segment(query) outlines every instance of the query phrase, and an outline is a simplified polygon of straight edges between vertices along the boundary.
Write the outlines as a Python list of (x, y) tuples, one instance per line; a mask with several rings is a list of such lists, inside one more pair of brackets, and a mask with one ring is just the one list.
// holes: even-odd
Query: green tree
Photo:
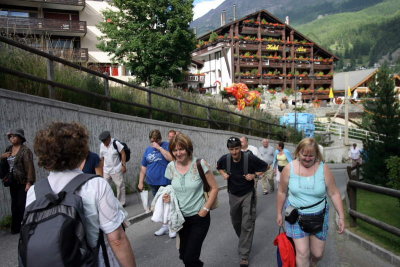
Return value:
[(193, 16), (192, 8), (193, 0), (114, 0), (112, 5), (118, 9), (109, 9), (103, 12), (105, 21), (99, 24), (100, 29), (105, 35), (98, 47), (104, 51), (109, 52), (113, 57), (116, 62), (122, 63), (130, 69), (136, 77), (136, 82), (143, 82), (147, 85), (156, 87), (160, 86), (164, 87), (168, 86), (169, 81), (177, 81), (181, 80), (183, 76), (182, 72), (187, 69), (190, 64), (191, 58), (190, 52), (194, 50), (196, 41), (195, 36), (189, 26)]
[(364, 108), (368, 118), (364, 121), (368, 121), (367, 129), (379, 135), (370, 135), (370, 139), (365, 139), (363, 143), (366, 154), (366, 160), (363, 166), (363, 177), (374, 184), (387, 185), (388, 179), (388, 170), (384, 161), (390, 157), (400, 155), (400, 106), (396, 98), (394, 90), (394, 82), (389, 73), (388, 69), (385, 65), (377, 73), (376, 81), (370, 84), (371, 93), (368, 96), (368, 100), (364, 102)]

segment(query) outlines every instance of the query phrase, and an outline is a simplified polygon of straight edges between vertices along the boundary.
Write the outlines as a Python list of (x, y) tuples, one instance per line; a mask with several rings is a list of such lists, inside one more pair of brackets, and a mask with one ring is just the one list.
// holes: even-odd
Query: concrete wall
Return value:
[[(149, 145), (148, 134), (153, 129), (159, 129), (166, 140), (168, 130), (173, 129), (178, 130), (188, 135), (192, 139), (194, 147), (194, 155), (205, 159), (215, 168), (218, 158), (227, 152), (226, 141), (230, 136), (242, 136), (234, 132), (194, 127), (113, 113), (63, 102), (6, 90), (0, 88), (0, 153), (10, 144), (5, 134), (10, 128), (24, 128), (28, 147), (32, 148), (36, 132), (52, 121), (79, 122), (86, 126), (90, 134), (90, 149), (99, 154), (99, 144), (98, 135), (104, 130), (111, 130), (112, 136), (127, 143), (132, 152), (131, 159), (128, 163), (128, 170), (125, 176), (127, 183), (134, 187), (138, 176), (142, 155), (145, 149)], [(342, 146), (324, 147), (324, 157), (326, 162), (332, 161), (341, 163), (343, 158), (347, 157), (348, 147)], [(0, 219), (5, 215), (10, 213), (9, 191), (0, 184)], [(47, 171), (38, 167), (36, 157), (34, 157), (37, 178), (40, 179), (47, 176)], [(262, 138), (249, 136), (249, 145), (260, 146)], [(293, 153), (295, 149), (295, 145), (287, 143), (285, 147)], [(269, 142), (275, 147), (278, 141), (272, 140)]]
[[(82, 123), (87, 127), (90, 134), (90, 149), (98, 154), (100, 142), (97, 137), (104, 130), (111, 130), (112, 136), (127, 143), (132, 152), (131, 159), (128, 163), (128, 169), (125, 179), (129, 184), (134, 185), (138, 176), (142, 154), (149, 144), (148, 135), (152, 129), (159, 129), (166, 140), (168, 130), (173, 129), (181, 131), (191, 137), (194, 145), (194, 155), (203, 158), (215, 167), (219, 157), (227, 152), (226, 141), (230, 136), (239, 136), (237, 133), (194, 127), (124, 115), (94, 109), (16, 92), (0, 89), (0, 148), (2, 152), (9, 143), (5, 134), (10, 128), (21, 128), (25, 129), (26, 145), (32, 149), (35, 133), (50, 122), (59, 121), (70, 122), (74, 121)], [(9, 212), (9, 192), (0, 185), (0, 218)], [(37, 177), (40, 179), (47, 176), (47, 171), (37, 166), (34, 156)], [(261, 138), (249, 137), (249, 143), (258, 147), (261, 143)]]

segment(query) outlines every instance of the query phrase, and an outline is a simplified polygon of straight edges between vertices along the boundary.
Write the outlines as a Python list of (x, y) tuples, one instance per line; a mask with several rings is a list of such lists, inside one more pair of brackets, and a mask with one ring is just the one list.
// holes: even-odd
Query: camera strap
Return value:
[(323, 199), (312, 205), (304, 207), (299, 207), (298, 209), (302, 210), (305, 209), (311, 208), (315, 206), (316, 206), (324, 201), (326, 201), (326, 197), (323, 198)]

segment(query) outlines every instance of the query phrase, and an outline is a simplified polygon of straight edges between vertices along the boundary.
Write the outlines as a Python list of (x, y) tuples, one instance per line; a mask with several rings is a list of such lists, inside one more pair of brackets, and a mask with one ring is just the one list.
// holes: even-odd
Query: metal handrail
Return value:
[[(25, 45), (9, 39), (3, 36), (0, 36), (0, 41), (15, 47), (46, 58), (51, 62), (57, 62), (70, 67), (93, 75), (103, 79), (108, 83), (110, 81), (132, 88), (140, 90), (148, 93), (148, 105), (145, 105), (128, 101), (121, 100), (113, 98), (107, 95), (101, 95), (70, 86), (55, 82), (51, 78), (50, 80), (37, 77), (21, 72), (9, 69), (4, 67), (0, 67), (0, 71), (6, 73), (35, 81), (49, 85), (49, 86), (61, 88), (79, 93), (82, 93), (98, 97), (108, 102), (106, 103), (115, 102), (135, 106), (148, 109), (151, 117), (151, 112), (154, 111), (164, 112), (169, 114), (201, 121), (207, 121), (210, 128), (212, 123), (226, 124), (230, 127), (231, 126), (238, 127), (247, 131), (259, 132), (264, 135), (269, 134), (264, 131), (241, 125), (237, 125), (229, 121), (219, 121), (211, 118), (210, 111), (216, 111), (234, 115), (248, 120), (250, 127), (250, 122), (261, 123), (269, 127), (272, 126), (280, 128), (287, 128), (278, 124), (252, 118), (244, 115), (238, 114), (232, 111), (208, 106), (183, 99), (163, 94), (138, 85), (132, 84), (115, 78), (72, 63), (66, 60)], [(151, 106), (151, 96), (152, 94), (176, 101), (181, 105), (183, 103), (204, 108), (207, 109), (208, 113), (207, 119), (192, 116), (161, 109)]]

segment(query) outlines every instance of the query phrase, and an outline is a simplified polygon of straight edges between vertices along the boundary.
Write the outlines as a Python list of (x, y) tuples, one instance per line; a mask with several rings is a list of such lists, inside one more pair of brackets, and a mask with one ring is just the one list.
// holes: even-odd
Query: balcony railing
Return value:
[(205, 76), (203, 75), (186, 75), (185, 77), (185, 81), (192, 82), (204, 83), (205, 81)]
[(29, 0), (32, 2), (36, 2), (47, 3), (56, 4), (69, 5), (84, 6), (85, 4), (85, 0)]
[(31, 31), (35, 32), (40, 31), (51, 31), (71, 33), (80, 33), (85, 34), (87, 30), (86, 21), (80, 21), (58, 20), (54, 19), (32, 18), (26, 18), (12, 17), (0, 16), (0, 28), (9, 30), (10, 31)]
[(241, 59), (240, 62), (240, 66), (243, 67), (249, 66), (254, 67), (258, 67), (259, 63), (258, 61), (250, 61)]
[(239, 45), (240, 49), (243, 50), (258, 50), (259, 45), (257, 44), (247, 44), (243, 43)]
[(51, 52), (52, 55), (68, 60), (74, 62), (87, 62), (88, 60), (88, 49), (86, 48), (74, 48), (70, 49), (58, 48), (51, 48), (53, 49), (42, 50), (45, 52)]

